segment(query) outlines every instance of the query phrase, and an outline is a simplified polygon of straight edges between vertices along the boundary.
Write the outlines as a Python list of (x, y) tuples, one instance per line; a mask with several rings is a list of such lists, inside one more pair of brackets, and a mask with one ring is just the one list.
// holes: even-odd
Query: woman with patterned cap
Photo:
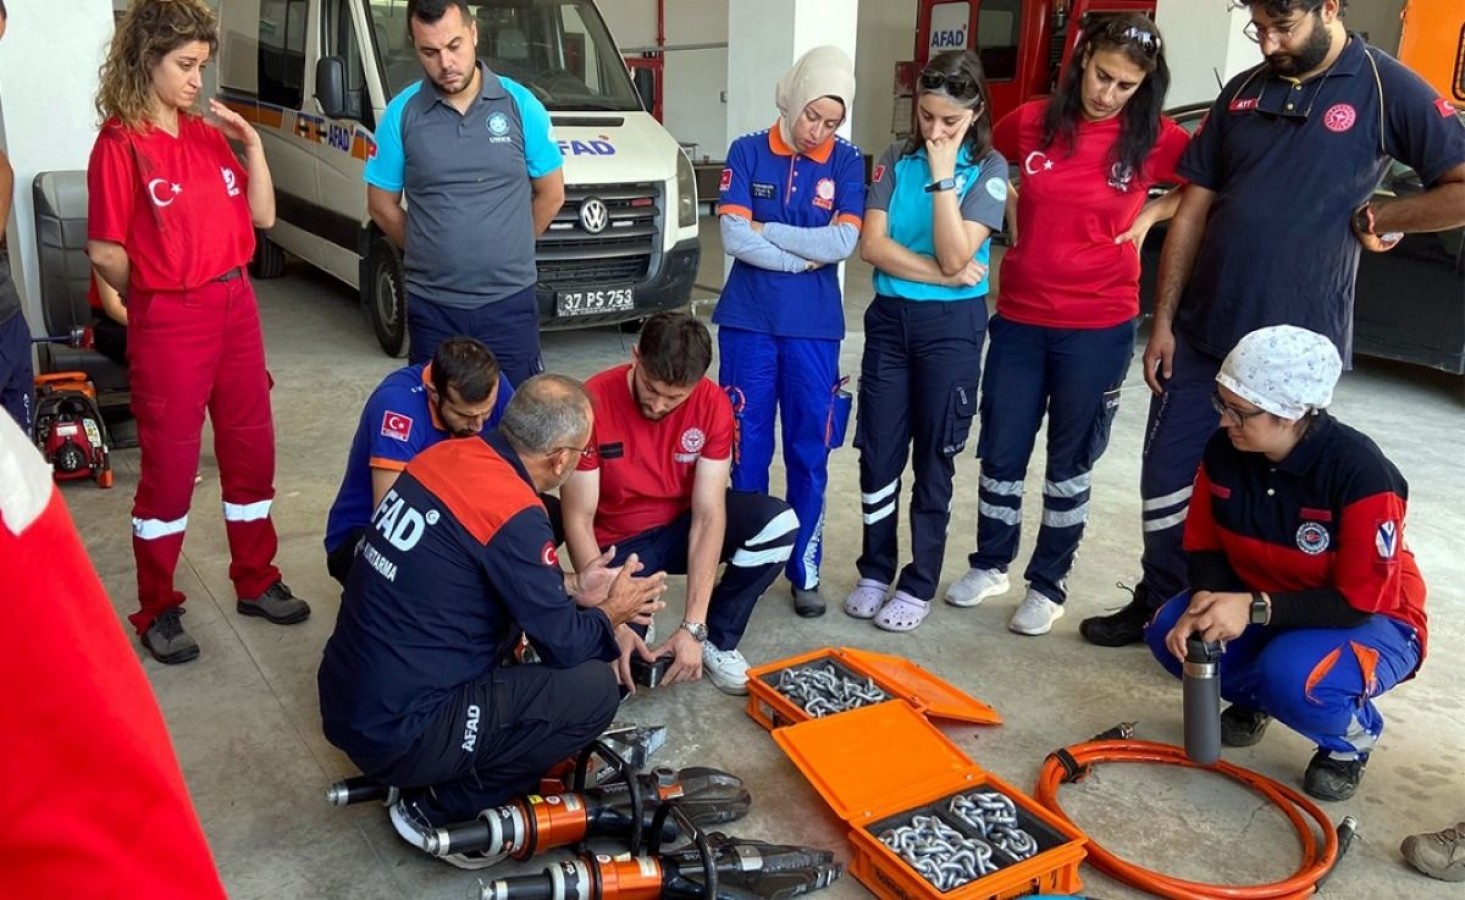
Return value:
[(1341, 370), (1339, 354), (1329, 338), (1285, 324), (1247, 334), (1222, 363), (1213, 400), (1222, 426), (1209, 441), (1195, 484), (1183, 541), (1189, 558), (1190, 590), (1169, 600), (1146, 630), (1147, 642), (1158, 660), (1178, 677), (1189, 636), (1222, 642), (1221, 693), (1232, 705), (1222, 713), (1222, 742), (1229, 746), (1253, 746), (1274, 717), (1318, 744), (1305, 772), (1304, 791), (1323, 800), (1344, 800), (1353, 795), (1384, 725), (1373, 699), (1417, 672), (1426, 647), (1425, 585), (1404, 537), (1408, 484), (1370, 438), (1332, 418), (1326, 410)]

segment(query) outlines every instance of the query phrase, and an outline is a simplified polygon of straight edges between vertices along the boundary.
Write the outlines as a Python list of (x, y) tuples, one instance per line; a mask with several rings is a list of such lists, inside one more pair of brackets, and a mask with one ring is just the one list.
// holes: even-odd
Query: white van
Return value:
[[(468, 0), (479, 29), (478, 55), (492, 70), (526, 85), (548, 108), (565, 160), (566, 203), (536, 246), (541, 327), (548, 329), (627, 321), (688, 303), (700, 256), (694, 171), (677, 142), (648, 114), (593, 0)], [(406, 0), (222, 0), (219, 82), (224, 101), (258, 128), (271, 169), (277, 195), (277, 225), (260, 242), (252, 270), (260, 278), (283, 272), (283, 248), (359, 289), (365, 314), (385, 352), (401, 357), (407, 350), (402, 257), (367, 216), (363, 168), (376, 147), (372, 133), (390, 98), (423, 76), (407, 35)]]

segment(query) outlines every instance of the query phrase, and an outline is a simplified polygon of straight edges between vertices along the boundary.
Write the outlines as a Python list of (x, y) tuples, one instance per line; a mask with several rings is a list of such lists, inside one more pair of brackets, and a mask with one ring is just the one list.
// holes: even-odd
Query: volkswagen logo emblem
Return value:
[(592, 234), (598, 234), (605, 230), (609, 222), (609, 212), (604, 202), (596, 197), (589, 197), (579, 206), (579, 221), (586, 232)]

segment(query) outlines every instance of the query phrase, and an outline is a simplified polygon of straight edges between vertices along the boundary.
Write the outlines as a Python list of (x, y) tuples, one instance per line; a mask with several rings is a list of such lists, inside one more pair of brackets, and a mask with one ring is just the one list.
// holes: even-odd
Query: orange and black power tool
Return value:
[(114, 479), (110, 457), (110, 439), (96, 399), (96, 390), (84, 372), (58, 372), (38, 376), (35, 380), (36, 399), (32, 433), (33, 440), (53, 469), (55, 480), (62, 481), (90, 478), (103, 488), (113, 487)]
[(828, 850), (739, 839), (719, 833), (704, 835), (693, 827), (694, 841), (675, 851), (645, 855), (587, 854), (549, 866), (541, 874), (509, 877), (479, 883), (476, 895), (481, 900), (655, 900), (662, 897), (686, 900), (783, 900), (828, 886), (840, 877), (843, 869)]

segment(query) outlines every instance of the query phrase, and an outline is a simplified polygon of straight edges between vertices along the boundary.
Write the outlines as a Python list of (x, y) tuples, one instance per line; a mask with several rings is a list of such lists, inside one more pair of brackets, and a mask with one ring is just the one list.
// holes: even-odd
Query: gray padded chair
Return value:
[[(85, 254), (88, 197), (85, 171), (52, 171), (39, 173), (33, 181), (36, 232), (40, 269), (40, 297), (46, 334), (56, 336), (68, 334), (73, 327), (91, 325), (92, 313), (87, 300), (91, 274), (90, 264)], [(57, 343), (40, 346), (40, 371), (44, 373), (60, 371), (83, 371), (89, 376), (97, 388), (100, 405), (108, 406), (128, 403), (128, 370), (94, 350), (74, 348)]]

